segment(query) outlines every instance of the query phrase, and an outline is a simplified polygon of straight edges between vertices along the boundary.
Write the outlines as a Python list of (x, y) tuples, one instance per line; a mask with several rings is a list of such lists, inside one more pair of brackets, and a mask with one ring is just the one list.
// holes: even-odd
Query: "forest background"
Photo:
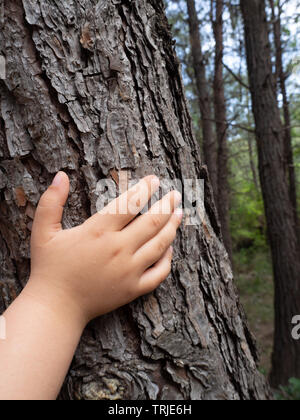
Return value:
[[(222, 67), (225, 92), (226, 117), (229, 218), (230, 235), (232, 243), (232, 258), (236, 282), (239, 289), (242, 303), (246, 311), (251, 329), (256, 337), (261, 356), (260, 369), (266, 375), (270, 374), (274, 327), (274, 290), (272, 265), (267, 233), (263, 199), (260, 185), (255, 134), (255, 125), (251, 105), (244, 37), (244, 30), (239, 1), (223, 1), (223, 54)], [(300, 180), (300, 24), (300, 2), (296, 0), (266, 2), (269, 25), (269, 33), (272, 49), (273, 69), (276, 73), (276, 45), (274, 33), (274, 25), (280, 14), (283, 70), (290, 116), (290, 131), (292, 139), (293, 163), (296, 179), (297, 200), (299, 216)], [(182, 66), (183, 78), (196, 135), (203, 148), (203, 131), (191, 44), (188, 9), (186, 0), (166, 0), (168, 17), (176, 40), (176, 50)], [(212, 10), (214, 6), (211, 0), (195, 0), (202, 48), (202, 64), (205, 68), (208, 92), (212, 109), (213, 137), (216, 135), (216, 119), (213, 109), (215, 66), (215, 40), (213, 28)], [(284, 100), (280, 87), (280, 80), (278, 76), (278, 101), (284, 124)]]

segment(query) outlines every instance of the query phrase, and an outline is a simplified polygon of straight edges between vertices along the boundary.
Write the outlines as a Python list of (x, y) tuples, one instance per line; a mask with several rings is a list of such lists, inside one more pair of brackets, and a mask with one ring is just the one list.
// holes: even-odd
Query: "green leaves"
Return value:
[(275, 394), (275, 398), (278, 400), (300, 400), (300, 379), (298, 378), (291, 378), (288, 385), (284, 387), (282, 385), (279, 392)]

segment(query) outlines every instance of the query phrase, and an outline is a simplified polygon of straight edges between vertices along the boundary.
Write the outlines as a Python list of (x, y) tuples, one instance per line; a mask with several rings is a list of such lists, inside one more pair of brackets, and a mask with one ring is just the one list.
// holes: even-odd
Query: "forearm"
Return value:
[(0, 400), (49, 400), (56, 398), (63, 383), (82, 333), (84, 323), (78, 313), (78, 317), (73, 308), (68, 307), (68, 302), (60, 302), (59, 297), (50, 295), (40, 290), (33, 290), (30, 284), (4, 314), (6, 325), (6, 340), (0, 340)]

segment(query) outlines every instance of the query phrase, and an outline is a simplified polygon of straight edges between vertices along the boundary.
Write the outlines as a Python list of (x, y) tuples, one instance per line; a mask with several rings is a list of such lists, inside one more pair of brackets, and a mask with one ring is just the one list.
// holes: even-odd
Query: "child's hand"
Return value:
[[(171, 269), (172, 251), (171, 245), (176, 236), (176, 232), (182, 220), (182, 210), (177, 208), (181, 201), (180, 193), (173, 191), (153, 206), (149, 212), (137, 218), (136, 217), (159, 187), (159, 181), (154, 175), (146, 178), (99, 213), (93, 216), (81, 226), (68, 230), (62, 230), (61, 222), (63, 211), (69, 192), (69, 181), (66, 173), (60, 172), (42, 197), (36, 212), (32, 234), (32, 265), (31, 276), (25, 292), (56, 311), (63, 307), (64, 312), (69, 311), (69, 315), (75, 314), (80, 317), (82, 322), (87, 322), (95, 317), (109, 312), (132, 301), (138, 297), (154, 290), (169, 274)], [(123, 210), (116, 214), (112, 214), (115, 207)]]
[[(88, 220), (81, 226), (68, 230), (62, 230), (61, 222), (63, 210), (69, 191), (69, 181), (67, 175), (60, 171), (51, 186), (42, 197), (36, 212), (32, 234), (32, 268), (30, 280), (22, 292), (4, 313), (5, 322), (7, 327), (7, 336), (4, 341), (0, 340), (0, 400), (36, 400), (55, 399), (62, 385), (84, 328), (87, 322), (97, 316), (111, 311), (156, 288), (170, 274), (172, 253), (170, 248), (182, 219), (182, 211), (175, 211), (181, 197), (179, 193), (173, 192), (154, 205), (151, 211), (141, 216), (137, 217), (159, 185), (158, 179), (152, 176), (146, 178), (134, 188)], [(116, 214), (112, 211), (116, 208), (121, 210)]]

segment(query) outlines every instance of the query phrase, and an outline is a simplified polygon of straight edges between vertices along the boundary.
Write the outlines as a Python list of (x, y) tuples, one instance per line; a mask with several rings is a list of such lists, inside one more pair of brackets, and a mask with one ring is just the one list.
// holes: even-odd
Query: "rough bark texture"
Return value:
[(229, 210), (230, 204), (228, 178), (228, 156), (227, 133), (227, 127), (225, 94), (223, 74), (223, 57), (224, 53), (223, 36), (223, 8), (224, 10), (223, 0), (211, 0), (212, 12), (211, 10), (213, 30), (215, 39), (215, 63), (214, 86), (214, 103), (216, 126), (216, 132), (218, 149), (217, 156), (218, 191), (217, 198), (217, 206), (225, 245), (231, 261), (232, 259), (232, 243), (230, 229), (230, 217)]
[(217, 199), (218, 192), (217, 169), (217, 147), (215, 135), (213, 128), (212, 107), (209, 89), (209, 85), (206, 76), (206, 70), (205, 59), (202, 52), (202, 47), (198, 17), (194, 0), (187, 0), (187, 5), (189, 20), (189, 25), (191, 45), (192, 58), (198, 97), (202, 124), (203, 146), (203, 159), (208, 168), (211, 181), (214, 193), (215, 199)]
[(257, 170), (257, 166), (255, 165), (255, 161), (254, 157), (252, 141), (254, 141), (248, 132), (247, 134), (246, 132), (248, 147), (249, 157), (250, 167), (252, 175), (254, 185), (257, 192), (259, 192), (260, 191), (259, 186), (258, 177), (256, 172)]
[(269, 0), (272, 13), (273, 28), (276, 57), (276, 75), (279, 86), (280, 92), (282, 94), (284, 122), (284, 144), (285, 152), (286, 170), (289, 183), (289, 193), (294, 212), (295, 222), (298, 230), (299, 226), (297, 208), (297, 196), (296, 179), (291, 132), (291, 122), (288, 97), (286, 87), (286, 75), (283, 64), (283, 49), (281, 37), (281, 9), (280, 4), (278, 7), (279, 11), (276, 17), (274, 0)]
[(1, 161), (0, 178), (1, 197), (0, 212), (0, 265), (1, 269), (0, 312), (10, 304), (27, 280), (29, 269), (29, 242), (31, 223), (38, 200), (57, 170), (64, 169), (71, 176), (71, 193), (64, 217), (65, 228), (79, 224), (94, 212), (97, 199), (96, 183), (99, 178), (116, 177), (116, 172), (125, 171), (134, 179), (155, 172), (160, 178), (205, 178), (205, 223), (200, 227), (184, 226), (177, 240), (172, 275), (156, 292), (137, 301), (130, 305), (91, 323), (85, 331), (61, 395), (65, 399), (263, 399), (269, 396), (268, 387), (256, 367), (256, 350), (242, 311), (239, 306), (229, 261), (222, 243), (206, 169), (200, 165), (198, 146), (192, 134), (180, 73), (162, 1), (90, 0), (15, 0), (5, 1), (4, 14), (5, 30), (0, 32), (0, 41), (7, 60), (7, 79), (1, 83), (0, 144)]
[[(255, 140), (254, 136), (250, 132), (246, 132), (247, 142), (248, 143), (249, 159), (251, 171), (252, 173), (253, 181), (255, 188), (258, 193), (262, 193), (261, 192), (259, 181), (256, 159), (253, 149), (253, 144), (252, 144)], [(251, 127), (251, 101), (250, 92), (249, 90), (249, 95), (247, 91), (247, 106), (246, 110), (247, 114), (248, 126)]]
[(273, 260), (275, 287), (275, 334), (271, 382), (274, 387), (287, 382), (290, 377), (300, 377), (300, 341), (293, 340), (291, 333), (291, 323), (293, 316), (300, 314), (300, 260), (293, 209), (290, 201), (288, 184), (285, 170), (284, 147), (284, 134), (277, 102), (276, 85), (272, 72), (271, 55), (267, 21), (264, 0), (241, 0), (241, 6), (245, 24), (245, 35), (248, 66), (254, 116), (255, 117), (260, 177), (265, 206), (269, 237)]

